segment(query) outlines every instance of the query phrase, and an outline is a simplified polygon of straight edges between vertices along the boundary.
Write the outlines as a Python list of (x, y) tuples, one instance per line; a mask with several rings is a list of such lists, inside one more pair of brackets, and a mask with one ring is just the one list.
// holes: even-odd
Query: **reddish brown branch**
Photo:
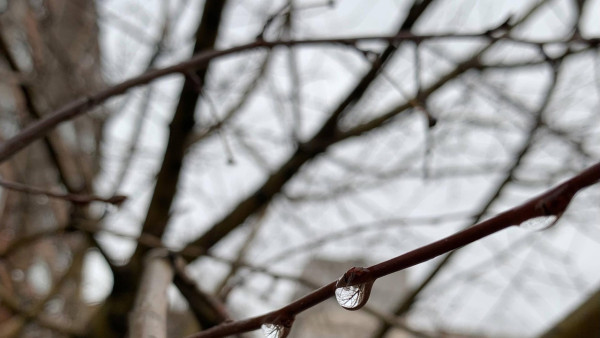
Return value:
[(600, 38), (585, 39), (578, 36), (565, 40), (529, 40), (513, 38), (508, 36), (492, 36), (493, 29), (482, 33), (462, 34), (416, 35), (409, 32), (403, 32), (389, 36), (368, 36), (349, 38), (325, 39), (286, 40), (270, 41), (258, 40), (250, 43), (221, 50), (210, 50), (199, 53), (190, 59), (168, 67), (150, 71), (103, 90), (95, 94), (80, 98), (47, 115), (43, 118), (31, 124), (15, 136), (0, 144), (0, 164), (8, 158), (48, 132), (59, 124), (74, 118), (101, 104), (110, 98), (124, 93), (132, 88), (141, 86), (168, 75), (188, 72), (192, 70), (204, 69), (211, 60), (220, 57), (254, 49), (268, 49), (280, 46), (334, 46), (338, 45), (353, 47), (360, 42), (370, 42), (375, 41), (393, 43), (391, 42), (410, 41), (420, 42), (426, 40), (453, 39), (472, 39), (476, 38), (492, 40), (505, 40), (517, 43), (539, 46), (561, 43), (567, 45), (574, 43), (596, 46), (600, 44)]
[[(421, 263), (476, 241), (494, 233), (514, 225), (518, 225), (531, 218), (546, 216), (561, 216), (576, 193), (600, 180), (600, 163), (597, 163), (574, 177), (518, 206), (497, 215), (472, 227), (440, 240), (381, 263), (368, 267), (365, 272), (354, 276), (352, 280), (353, 284), (359, 284), (373, 281), (381, 277)], [(221, 337), (256, 330), (264, 323), (277, 323), (292, 319), (295, 315), (308, 309), (324, 301), (334, 295), (337, 282), (332, 282), (278, 310), (259, 316), (243, 320), (226, 323), (190, 336), (190, 338), (198, 338)]]
[(67, 193), (62, 193), (54, 192), (23, 184), (15, 182), (0, 180), (0, 186), (7, 189), (35, 195), (43, 195), (52, 198), (62, 199), (77, 204), (88, 204), (95, 201), (107, 203), (119, 206), (128, 198), (122, 195), (115, 195), (109, 198), (105, 198), (94, 195), (86, 195)]

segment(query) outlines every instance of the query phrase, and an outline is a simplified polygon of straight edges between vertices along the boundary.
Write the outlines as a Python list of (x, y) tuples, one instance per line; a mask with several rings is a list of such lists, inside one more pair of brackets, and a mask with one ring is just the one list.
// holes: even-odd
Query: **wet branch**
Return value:
[[(450, 236), (373, 266), (366, 268), (352, 268), (344, 276), (352, 281), (351, 285), (372, 284), (376, 279), (421, 263), (481, 239), (494, 233), (512, 226), (519, 225), (527, 220), (537, 217), (553, 216), (560, 217), (564, 212), (577, 192), (596, 183), (600, 180), (600, 162), (551, 189), (517, 206), (469, 228)], [(196, 338), (223, 337), (229, 335), (252, 331), (260, 328), (262, 324), (291, 325), (296, 314), (300, 313), (324, 301), (334, 295), (336, 285), (334, 281), (295, 301), (277, 310), (260, 316), (238, 321), (226, 323), (198, 333), (188, 338)], [(356, 270), (361, 272), (353, 275)]]

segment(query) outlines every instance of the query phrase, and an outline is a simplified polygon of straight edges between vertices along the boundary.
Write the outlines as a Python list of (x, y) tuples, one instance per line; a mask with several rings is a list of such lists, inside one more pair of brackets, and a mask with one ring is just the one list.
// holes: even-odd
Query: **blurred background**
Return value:
[[(351, 267), (371, 265), (425, 245), (508, 209), (578, 173), (600, 159), (600, 55), (598, 49), (600, 0), (487, 1), (395, 0), (260, 0), (160, 0), (0, 0), (0, 142), (12, 138), (28, 125), (67, 104), (145, 72), (181, 62), (204, 50), (223, 49), (263, 39), (267, 41), (388, 36), (403, 32), (424, 35), (445, 35), (436, 39), (306, 44), (249, 49), (211, 60), (208, 66), (164, 77), (111, 98), (77, 118), (63, 124), (0, 165), (0, 337), (123, 336), (143, 269), (143, 259), (152, 247), (166, 247), (185, 258), (189, 291), (178, 278), (169, 288), (171, 337), (179, 337), (217, 324), (227, 318), (240, 319), (274, 310), (340, 276)], [(545, 219), (508, 229), (452, 253), (379, 280), (367, 309), (352, 314), (331, 302), (299, 315), (291, 335), (298, 337), (533, 337), (556, 332), (557, 325), (567, 325), (571, 314), (597, 319), (576, 325), (588, 336), (599, 335), (600, 297), (600, 188), (593, 186), (578, 194), (557, 224), (543, 231)], [(91, 197), (91, 203), (73, 203), (72, 195)], [(106, 199), (119, 194), (129, 197), (120, 203)], [(259, 331), (242, 337), (261, 337)]]

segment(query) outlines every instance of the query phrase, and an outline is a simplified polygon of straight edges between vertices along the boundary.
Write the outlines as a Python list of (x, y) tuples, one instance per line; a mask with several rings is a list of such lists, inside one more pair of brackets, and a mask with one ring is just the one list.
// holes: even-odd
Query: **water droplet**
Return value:
[(554, 215), (548, 216), (542, 216), (531, 218), (521, 223), (520, 227), (527, 230), (536, 231), (540, 231), (548, 228), (554, 225), (558, 221), (558, 217)]
[(261, 328), (266, 338), (283, 338), (287, 337), (290, 331), (290, 327), (287, 327), (283, 325), (277, 324), (266, 323), (261, 325)]
[(355, 267), (347, 271), (336, 283), (335, 297), (340, 306), (348, 310), (357, 310), (364, 306), (368, 301), (373, 283), (372, 281), (358, 284), (354, 284), (353, 281), (358, 277), (369, 273), (369, 269), (364, 268)]
[(351, 310), (355, 310), (359, 308), (364, 301), (365, 290), (366, 284), (362, 284), (360, 285), (356, 285), (344, 287), (337, 288), (335, 291), (335, 295), (337, 300), (340, 305), (346, 309)]

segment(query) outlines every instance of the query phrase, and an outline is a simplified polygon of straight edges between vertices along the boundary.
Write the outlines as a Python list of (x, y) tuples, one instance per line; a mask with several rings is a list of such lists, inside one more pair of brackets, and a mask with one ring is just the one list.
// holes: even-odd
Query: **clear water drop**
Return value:
[(287, 337), (290, 331), (290, 327), (287, 327), (283, 325), (277, 324), (266, 323), (261, 325), (261, 328), (266, 338), (283, 338)]
[(353, 281), (358, 277), (369, 273), (369, 270), (365, 268), (360, 268), (354, 267), (347, 272), (338, 280), (336, 284), (335, 296), (339, 305), (348, 310), (357, 310), (363, 307), (368, 301), (373, 283), (372, 281), (358, 284), (354, 284)]
[(335, 291), (336, 301), (344, 308), (350, 310), (355, 310), (359, 308), (364, 301), (366, 284), (362, 284), (360, 285), (356, 285), (337, 288)]
[(542, 216), (531, 218), (521, 223), (519, 226), (524, 229), (534, 231), (540, 231), (548, 228), (554, 225), (558, 221), (558, 217), (554, 215), (548, 216)]

